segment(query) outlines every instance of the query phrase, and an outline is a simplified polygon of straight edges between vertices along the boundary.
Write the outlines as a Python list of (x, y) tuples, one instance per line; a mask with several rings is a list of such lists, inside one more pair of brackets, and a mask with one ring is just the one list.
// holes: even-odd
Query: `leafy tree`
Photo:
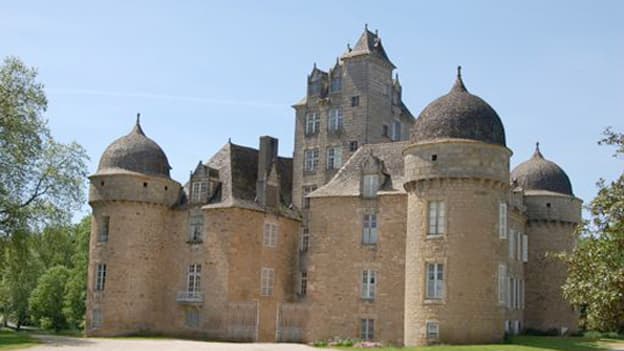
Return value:
[(74, 252), (73, 241), (75, 240), (74, 235), (74, 226), (70, 225), (56, 224), (44, 227), (41, 233), (32, 237), (32, 249), (42, 267), (47, 269), (57, 265), (61, 265), (72, 268), (72, 256)]
[(70, 275), (69, 270), (63, 266), (56, 266), (47, 270), (38, 280), (37, 285), (30, 296), (29, 301), (30, 311), (34, 320), (44, 329), (53, 329), (58, 331), (67, 327), (67, 321), (63, 312), (63, 306), (66, 283)]
[(8, 57), (0, 67), (0, 236), (11, 235), (20, 224), (27, 223), (30, 228), (63, 218), (67, 219), (71, 210), (80, 207), (84, 201), (84, 182), (86, 175), (86, 154), (84, 149), (76, 143), (64, 144), (56, 142), (51, 135), (43, 115), (47, 107), (47, 100), (41, 83), (37, 82), (37, 70), (28, 67), (17, 58)]
[(0, 282), (0, 301), (4, 307), (3, 313), (5, 318), (9, 317), (13, 319), (18, 329), (28, 321), (28, 299), (32, 290), (35, 288), (40, 269), (30, 247), (31, 235), (24, 227), (14, 232), (12, 236), (8, 238), (5, 247), (3, 263), (1, 267), (2, 278)]
[[(580, 229), (579, 246), (569, 255), (560, 255), (569, 266), (569, 274), (563, 289), (565, 298), (574, 305), (582, 308), (585, 313), (585, 328), (603, 331), (624, 331), (624, 172), (618, 179), (610, 183), (602, 179), (597, 183), (599, 190), (597, 196), (591, 201), (589, 208), (591, 215), (591, 220), (583, 225)], [(602, 145), (611, 145), (616, 147), (615, 158), (624, 156), (624, 135), (608, 129), (604, 133), (605, 137), (598, 143)]]
[(82, 221), (74, 226), (75, 239), (73, 246), (73, 254), (71, 259), (73, 266), (70, 271), (70, 277), (67, 283), (66, 287), (64, 305), (64, 313), (69, 323), (74, 327), (81, 327), (84, 321), (86, 308), (87, 278), (88, 260), (89, 244), (91, 225), (91, 216), (86, 216)]

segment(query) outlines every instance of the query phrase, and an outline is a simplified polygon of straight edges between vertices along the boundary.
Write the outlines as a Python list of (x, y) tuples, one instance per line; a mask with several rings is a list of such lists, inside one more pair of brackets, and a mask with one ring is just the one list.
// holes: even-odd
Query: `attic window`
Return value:
[(436, 161), (437, 159), (437, 154), (433, 154), (432, 156), (431, 154), (431, 159), (432, 161)]
[(379, 176), (376, 174), (372, 175), (364, 175), (362, 181), (362, 195), (365, 197), (375, 197), (379, 187)]

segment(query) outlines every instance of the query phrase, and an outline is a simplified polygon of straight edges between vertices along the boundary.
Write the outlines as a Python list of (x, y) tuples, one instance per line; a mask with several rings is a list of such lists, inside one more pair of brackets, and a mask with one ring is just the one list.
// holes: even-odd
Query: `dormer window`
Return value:
[(319, 80), (311, 82), (310, 81), (309, 88), (309, 95), (317, 95), (320, 93), (321, 85), (321, 81)]
[(371, 197), (369, 198), (375, 197), (377, 192), (379, 188), (379, 176), (376, 174), (372, 175), (364, 175), (363, 178), (362, 191), (362, 195), (365, 197)]
[(341, 90), (342, 88), (342, 79), (339, 77), (334, 77), (336, 78), (332, 78), (330, 86), (330, 92), (337, 92)]
[(395, 141), (401, 140), (401, 122), (397, 120), (394, 120), (392, 124), (392, 134), (391, 138), (394, 142)]
[(197, 203), (202, 202), (207, 200), (207, 196), (209, 189), (209, 183), (206, 181), (202, 181), (200, 182), (193, 182), (192, 185), (192, 189), (191, 194), (193, 203)]

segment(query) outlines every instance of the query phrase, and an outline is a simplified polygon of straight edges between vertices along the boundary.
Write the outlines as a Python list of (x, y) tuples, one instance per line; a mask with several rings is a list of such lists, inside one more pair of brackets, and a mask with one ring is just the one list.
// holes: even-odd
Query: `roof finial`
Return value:
[(467, 92), (467, 90), (463, 82), (461, 74), (461, 66), (460, 64), (457, 68), (457, 76), (456, 81), (451, 91)]
[(375, 29), (375, 36), (378, 36), (378, 29)]
[(136, 118), (136, 123), (134, 129), (133, 127), (133, 132), (143, 135), (145, 135), (145, 134), (142, 129), (140, 123), (140, 113), (137, 113)]
[(347, 43), (347, 49), (349, 53), (350, 51), (351, 53), (352, 49), (349, 43)]
[(313, 64), (313, 69), (317, 69), (317, 65), (315, 61)]
[(538, 142), (540, 141), (536, 142), (536, 147), (533, 157), (536, 157), (543, 158), (543, 154), (542, 156), (539, 146), (540, 142)]
[(364, 26), (365, 31), (368, 31), (368, 25), (369, 24), (365, 23), (365, 28)]
[(461, 67), (462, 69), (461, 65), (458, 65), (457, 70), (457, 78), (460, 79), (461, 79)]
[(136, 120), (136, 124), (139, 125), (140, 125), (140, 113), (137, 113)]

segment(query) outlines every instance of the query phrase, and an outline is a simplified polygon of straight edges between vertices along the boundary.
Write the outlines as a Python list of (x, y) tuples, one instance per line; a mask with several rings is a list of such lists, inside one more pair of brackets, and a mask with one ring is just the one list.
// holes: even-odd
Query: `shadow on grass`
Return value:
[(7, 329), (0, 329), (0, 350), (10, 350), (25, 347), (31, 346), (36, 344), (40, 342), (34, 339), (26, 332), (17, 332)]
[(512, 344), (544, 349), (545, 350), (578, 351), (597, 351), (610, 350), (610, 348), (605, 345), (600, 343), (598, 339), (591, 339), (579, 337), (547, 337), (525, 336), (512, 337)]

